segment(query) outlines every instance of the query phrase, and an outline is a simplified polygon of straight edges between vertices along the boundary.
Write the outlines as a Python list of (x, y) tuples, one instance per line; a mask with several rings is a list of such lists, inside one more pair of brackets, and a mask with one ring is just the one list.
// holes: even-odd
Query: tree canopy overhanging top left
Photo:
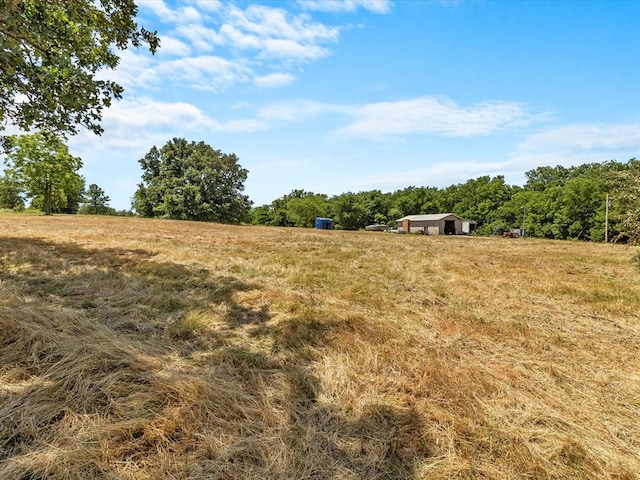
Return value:
[(76, 134), (80, 125), (99, 135), (103, 130), (100, 124), (103, 109), (110, 106), (113, 99), (121, 99), (123, 87), (113, 81), (95, 79), (99, 70), (116, 68), (119, 62), (118, 52), (132, 46), (138, 48), (145, 44), (153, 54), (159, 46), (158, 35), (136, 24), (137, 7), (133, 0), (69, 0), (53, 2), (49, 0), (0, 0), (0, 131), (10, 123), (25, 131), (36, 129), (66, 134)]

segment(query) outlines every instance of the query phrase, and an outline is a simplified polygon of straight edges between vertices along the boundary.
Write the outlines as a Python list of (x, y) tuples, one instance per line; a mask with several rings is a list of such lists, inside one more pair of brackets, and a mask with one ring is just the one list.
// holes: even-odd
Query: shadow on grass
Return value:
[(146, 337), (151, 333), (162, 334), (168, 325), (177, 315), (196, 309), (205, 310), (216, 304), (224, 303), (226, 307), (225, 321), (230, 328), (269, 320), (269, 312), (264, 308), (254, 310), (238, 304), (234, 298), (236, 292), (252, 290), (259, 288), (230, 276), (216, 276), (206, 268), (153, 260), (156, 254), (142, 249), (131, 250), (114, 248), (92, 249), (84, 248), (72, 243), (53, 243), (37, 239), (1, 238), (0, 243), (0, 280), (17, 287), (22, 297), (40, 302), (46, 305), (82, 310), (109, 326), (122, 332), (139, 333)]
[[(296, 469), (305, 478), (405, 479), (416, 478), (417, 463), (432, 456), (433, 445), (419, 414), (412, 409), (375, 402), (369, 403), (357, 413), (343, 405), (332, 405), (317, 401), (323, 389), (321, 382), (312, 372), (312, 365), (322, 354), (323, 349), (331, 349), (335, 339), (343, 335), (354, 335), (353, 326), (349, 322), (325, 318), (319, 313), (298, 318), (291, 318), (274, 327), (271, 333), (274, 339), (275, 348), (296, 359), (295, 365), (286, 372), (289, 389), (288, 401), (289, 433), (286, 438), (287, 444), (296, 454)], [(352, 414), (343, 413), (351, 410)]]
[[(140, 249), (88, 249), (72, 243), (54, 243), (38, 239), (0, 238), (0, 477), (28, 479), (85, 478), (413, 478), (418, 460), (429, 456), (429, 444), (418, 416), (406, 409), (373, 402), (357, 415), (347, 416), (343, 407), (318, 403), (321, 382), (312, 372), (313, 363), (345, 325), (316, 316), (286, 319), (274, 325), (267, 305), (254, 308), (237, 300), (237, 293), (261, 288), (234, 277), (217, 275), (203, 267), (158, 261), (154, 253)], [(273, 352), (259, 351), (237, 341), (241, 332), (271, 341)], [(220, 306), (222, 330), (207, 328), (207, 314)]]

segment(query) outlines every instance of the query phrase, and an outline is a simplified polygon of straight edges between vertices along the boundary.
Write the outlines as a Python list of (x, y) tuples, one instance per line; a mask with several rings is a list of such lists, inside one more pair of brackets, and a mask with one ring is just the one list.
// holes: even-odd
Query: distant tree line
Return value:
[(354, 193), (350, 192), (330, 197), (324, 194), (296, 190), (270, 203), (251, 210), (251, 223), (278, 226), (312, 227), (317, 216), (333, 218), (337, 229), (356, 230), (374, 223), (395, 225), (395, 220), (407, 215), (451, 212), (478, 223), (478, 234), (487, 236), (523, 226), (530, 237), (603, 241), (605, 234), (606, 196), (610, 193), (609, 216), (609, 238), (634, 242), (640, 241), (640, 161), (634, 158), (625, 163), (614, 161), (586, 164), (575, 167), (540, 167), (526, 172), (527, 181), (524, 186), (507, 185), (503, 176), (483, 176), (443, 188), (411, 186), (391, 193), (383, 193), (379, 190)]

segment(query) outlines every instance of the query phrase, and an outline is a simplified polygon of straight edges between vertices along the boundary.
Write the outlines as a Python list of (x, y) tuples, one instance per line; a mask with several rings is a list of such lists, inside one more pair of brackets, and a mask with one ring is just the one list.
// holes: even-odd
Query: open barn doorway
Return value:
[(445, 220), (444, 231), (445, 235), (456, 235), (455, 221), (453, 220)]

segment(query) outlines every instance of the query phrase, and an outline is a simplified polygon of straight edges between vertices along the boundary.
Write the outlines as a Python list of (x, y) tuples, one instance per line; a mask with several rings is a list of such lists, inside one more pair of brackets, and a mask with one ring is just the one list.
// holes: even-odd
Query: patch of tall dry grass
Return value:
[(623, 246), (528, 240), (406, 236), (376, 233), (224, 226), (199, 223), (73, 216), (36, 217), (0, 215), (0, 479), (111, 478), (115, 479), (338, 478), (353, 479), (584, 478), (637, 479), (640, 465), (640, 274), (629, 260), (632, 252)]

